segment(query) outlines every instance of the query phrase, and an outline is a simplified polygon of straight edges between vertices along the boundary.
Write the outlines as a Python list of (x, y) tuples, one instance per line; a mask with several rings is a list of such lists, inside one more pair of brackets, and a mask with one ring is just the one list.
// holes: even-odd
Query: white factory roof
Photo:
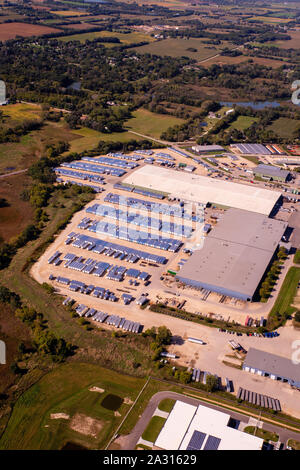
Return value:
[[(217, 450), (262, 450), (263, 439), (254, 436), (243, 432), (228, 426), (231, 415), (202, 405), (197, 407), (177, 401), (154, 445), (167, 450), (201, 450), (208, 449), (213, 450), (213, 447), (209, 445), (209, 441), (217, 442)], [(197, 448), (197, 443), (200, 444)]]
[(178, 450), (183, 439), (187, 429), (198, 407), (191, 405), (187, 404), (181, 401), (176, 401), (176, 402), (170, 414), (155, 443), (155, 445), (166, 450)]
[(274, 206), (281, 194), (280, 192), (267, 190), (259, 187), (219, 180), (195, 174), (186, 173), (170, 169), (147, 165), (138, 169), (129, 175), (124, 179), (124, 183), (135, 185), (168, 193), (172, 196), (185, 200), (199, 202), (206, 204), (209, 202), (225, 206), (238, 208), (267, 215), (269, 215)]

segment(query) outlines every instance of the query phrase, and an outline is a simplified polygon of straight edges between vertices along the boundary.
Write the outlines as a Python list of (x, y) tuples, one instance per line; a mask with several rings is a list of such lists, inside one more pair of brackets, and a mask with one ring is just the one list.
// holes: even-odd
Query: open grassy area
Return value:
[(175, 400), (166, 398), (160, 402), (158, 406), (159, 410), (167, 412), (171, 412), (175, 403)]
[[(179, 57), (183, 56), (195, 59), (199, 61), (213, 56), (219, 53), (224, 46), (224, 44), (215, 46), (210, 44), (205, 44), (202, 39), (194, 38), (187, 39), (173, 38), (156, 41), (150, 44), (146, 45), (136, 48), (136, 51), (140, 53), (148, 53), (160, 56), (164, 56)], [(188, 50), (190, 49), (194, 49), (196, 51)], [(229, 44), (225, 44), (229, 47)]]
[[(5, 432), (0, 440), (0, 449), (59, 449), (67, 442), (74, 442), (89, 448), (103, 448), (113, 433), (117, 425), (128, 410), (131, 403), (136, 397), (145, 380), (123, 375), (121, 376), (117, 373), (93, 364), (64, 364), (45, 376), (23, 394), (17, 401)], [(112, 406), (107, 407), (104, 399), (112, 401)], [(105, 391), (89, 391), (92, 386)], [(66, 419), (60, 417), (63, 413)]]
[(253, 426), (247, 426), (246, 428), (245, 426), (244, 432), (254, 435), (263, 439), (266, 441), (270, 441), (277, 442), (279, 438), (278, 434), (264, 430), (265, 429), (256, 428)]
[(294, 136), (294, 132), (300, 127), (300, 121), (295, 119), (284, 118), (280, 118), (278, 119), (272, 123), (273, 124), (266, 129), (268, 130), (272, 130), (273, 132), (281, 137), (286, 138), (291, 138)]
[(158, 138), (160, 137), (160, 135), (170, 127), (182, 124), (184, 120), (165, 114), (161, 114), (153, 113), (145, 109), (140, 109), (132, 113), (134, 117), (127, 121), (125, 125), (127, 129), (143, 134)]
[(253, 123), (258, 121), (259, 119), (254, 117), (248, 116), (238, 116), (238, 118), (233, 122), (232, 123), (230, 127), (238, 130), (242, 131), (250, 127)]
[(41, 117), (41, 107), (38, 105), (23, 103), (18, 103), (14, 104), (8, 104), (0, 110), (3, 112), (4, 121), (8, 118), (14, 121), (21, 122), (19, 121), (38, 119)]
[(159, 416), (153, 416), (150, 421), (147, 427), (142, 435), (142, 438), (150, 442), (155, 442), (161, 430), (165, 423), (166, 419)]
[(281, 288), (274, 305), (269, 314), (267, 325), (270, 329), (276, 327), (278, 323), (277, 314), (281, 316), (285, 314), (291, 315), (296, 309), (292, 306), (293, 300), (296, 294), (298, 284), (300, 280), (300, 268), (292, 266), (289, 270), (285, 278)]
[(293, 261), (295, 262), (293, 263), (300, 264), (300, 250), (298, 249), (295, 254), (294, 257)]
[(9, 204), (5, 207), (0, 208), (0, 236), (3, 240), (7, 241), (16, 236), (33, 220), (33, 209), (28, 201), (23, 201), (20, 197), (21, 192), (29, 186), (30, 182), (30, 178), (23, 173), (22, 174), (11, 176), (1, 180), (0, 189), (0, 198), (4, 198), (7, 202)]
[[(80, 33), (72, 35), (60, 37), (59, 40), (66, 42), (75, 41), (79, 41), (83, 43), (88, 40), (92, 40), (97, 38), (106, 37), (114, 37), (119, 38), (122, 44), (129, 44), (138, 43), (146, 41), (149, 42), (153, 41), (153, 38), (151, 36), (144, 33), (136, 32), (132, 32), (127, 34), (123, 33), (114, 32), (108, 31), (97, 31), (93, 32)], [(107, 47), (113, 47), (118, 46), (118, 43), (106, 43), (102, 43)]]
[(96, 148), (100, 140), (105, 141), (115, 141), (126, 142), (133, 139), (135, 140), (139, 140), (143, 139), (128, 132), (124, 132), (107, 134), (96, 131), (88, 128), (83, 127), (79, 129), (72, 131), (72, 134), (77, 137), (76, 139), (71, 142), (70, 152), (77, 152), (79, 153), (87, 149), (92, 149)]

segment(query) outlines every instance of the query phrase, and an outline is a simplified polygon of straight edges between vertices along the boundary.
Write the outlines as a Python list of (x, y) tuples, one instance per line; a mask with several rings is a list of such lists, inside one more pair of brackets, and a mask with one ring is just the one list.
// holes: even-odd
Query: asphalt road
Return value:
[[(147, 426), (157, 407), (162, 400), (168, 398), (182, 401), (185, 403), (197, 406), (201, 404), (215, 410), (230, 413), (231, 417), (239, 422), (248, 423), (250, 417), (240, 413), (228, 410), (216, 405), (210, 404), (204, 401), (193, 398), (170, 391), (163, 392), (159, 392), (152, 396), (145, 410), (131, 433), (123, 439), (123, 448), (127, 450), (134, 450), (137, 443)], [(291, 438), (296, 440), (300, 440), (300, 433), (295, 432), (264, 422), (263, 427), (266, 431), (275, 432), (279, 435), (280, 442), (284, 443), (285, 448), (287, 440)]]

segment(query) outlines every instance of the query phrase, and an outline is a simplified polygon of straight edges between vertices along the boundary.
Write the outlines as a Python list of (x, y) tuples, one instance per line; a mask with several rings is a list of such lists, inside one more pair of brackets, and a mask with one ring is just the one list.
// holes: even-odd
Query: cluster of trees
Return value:
[(152, 340), (150, 347), (153, 352), (152, 359), (156, 362), (160, 357), (161, 353), (163, 352), (165, 347), (171, 343), (172, 333), (168, 328), (164, 326), (157, 327), (159, 328), (153, 327), (142, 333), (142, 337), (150, 337)]
[[(20, 124), (13, 126), (7, 126), (4, 124), (0, 129), (0, 143), (14, 142), (18, 142), (21, 136), (25, 135), (31, 131), (39, 129), (42, 125), (42, 121), (37, 119), (35, 120), (25, 120)], [(3, 114), (2, 119), (3, 121)]]
[(276, 257), (267, 273), (264, 277), (259, 290), (259, 294), (262, 301), (264, 301), (270, 296), (271, 292), (280, 272), (281, 268), (281, 264), (282, 260), (286, 259), (287, 255), (287, 250), (281, 246), (277, 252)]

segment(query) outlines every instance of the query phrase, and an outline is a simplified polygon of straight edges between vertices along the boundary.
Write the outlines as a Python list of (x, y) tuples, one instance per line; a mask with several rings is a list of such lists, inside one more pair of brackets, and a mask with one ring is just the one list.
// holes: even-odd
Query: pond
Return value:
[(89, 450), (83, 446), (76, 443), (70, 442), (66, 442), (62, 448), (60, 449), (62, 450), (81, 451), (82, 451)]
[(280, 106), (286, 103), (282, 103), (275, 101), (266, 101), (256, 102), (250, 101), (248, 102), (221, 102), (219, 103), (223, 106), (231, 106), (236, 105), (241, 106), (250, 107), (256, 110), (260, 110), (265, 108), (268, 107), (275, 108)]
[(115, 411), (119, 409), (123, 402), (123, 399), (120, 397), (116, 395), (110, 394), (108, 394), (102, 401), (101, 405), (105, 408), (111, 410), (111, 411)]

